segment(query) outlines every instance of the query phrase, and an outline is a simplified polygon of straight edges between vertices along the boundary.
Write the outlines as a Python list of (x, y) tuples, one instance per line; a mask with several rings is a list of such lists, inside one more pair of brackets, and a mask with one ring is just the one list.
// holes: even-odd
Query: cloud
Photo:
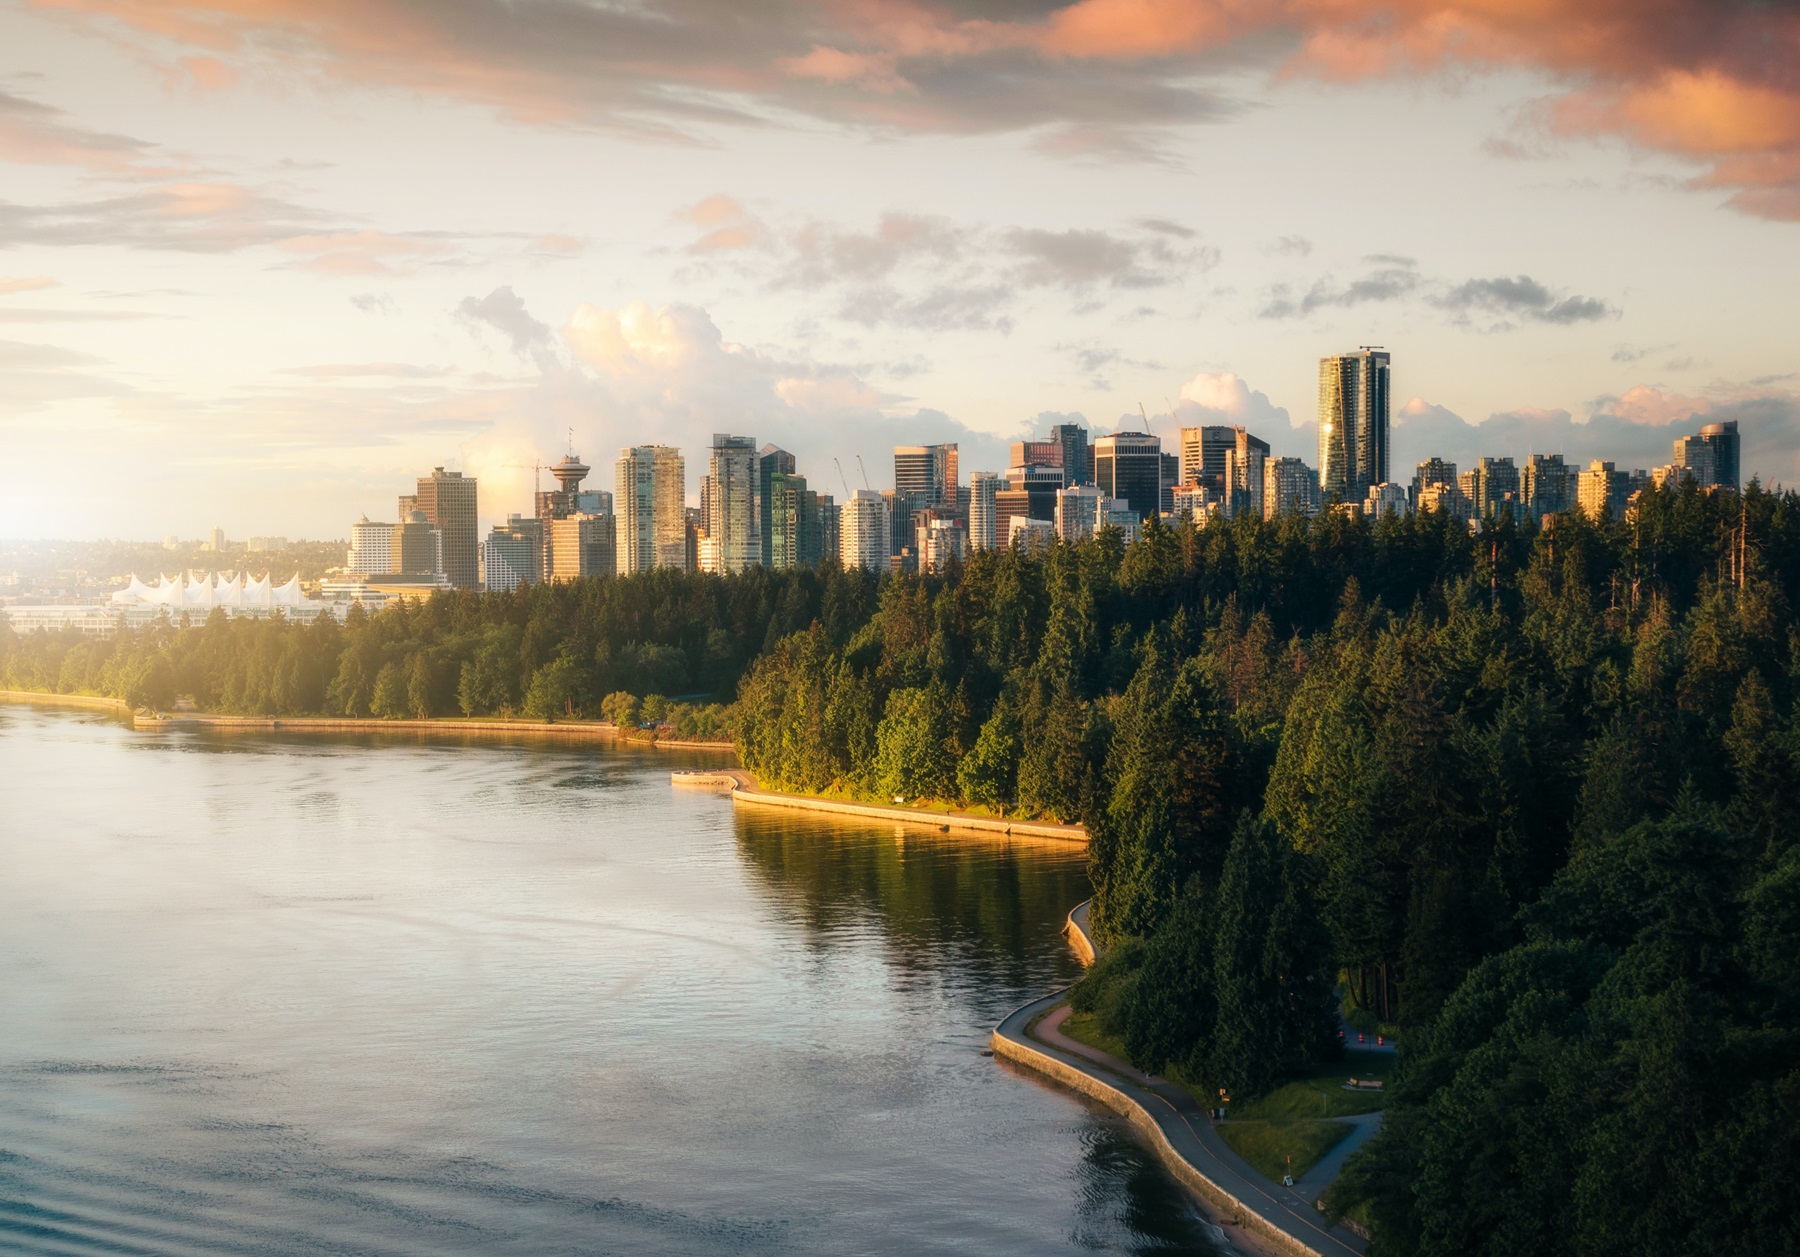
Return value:
[[(1733, 208), (1770, 218), (1800, 219), (1800, 83), (1791, 72), (1800, 44), (1800, 13), (1792, 4), (1710, 0), (1547, 0), (1524, 6), (1473, 0), (1095, 0), (996, 5), (987, 0), (878, 0), (820, 5), (809, 0), (760, 0), (752, 7), (712, 0), (643, 4), (514, 3), (510, 0), (368, 0), (355, 4), (309, 0), (39, 0), (75, 21), (109, 32), (125, 24), (194, 83), (225, 83), (235, 73), (345, 83), (474, 101), (531, 125), (600, 127), (675, 142), (717, 125), (760, 126), (791, 118), (910, 133), (1036, 131), (1044, 145), (1075, 157), (1156, 156), (1145, 129), (1228, 119), (1241, 107), (1207, 86), (1252, 66), (1329, 84), (1526, 70), (1545, 75), (1555, 87), (1538, 124), (1555, 135), (1609, 137), (1692, 161), (1702, 169), (1695, 186), (1724, 190)], [(76, 131), (59, 139), (84, 160), (132, 160), (137, 142)], [(28, 127), (68, 125), (28, 114)]]
[(372, 378), (425, 379), (443, 377), (452, 373), (449, 368), (398, 363), (373, 362), (371, 363), (323, 364), (283, 369), (278, 373), (316, 379), (330, 379), (363, 377)]
[(1528, 276), (1521, 276), (1469, 279), (1437, 300), (1437, 304), (1464, 317), (1474, 312), (1490, 314), (1503, 320), (1490, 330), (1502, 330), (1511, 326), (1505, 319), (1516, 318), (1561, 325), (1595, 321), (1614, 316), (1617, 312), (1599, 299), (1582, 296), (1559, 297), (1544, 285)]
[(53, 402), (89, 398), (121, 397), (132, 391), (129, 386), (88, 369), (102, 364), (102, 359), (53, 345), (0, 340), (0, 415), (41, 415), (39, 408)]
[(1466, 471), (1481, 456), (1508, 456), (1521, 466), (1529, 454), (1561, 454), (1573, 465), (1600, 458), (1629, 469), (1647, 469), (1670, 462), (1674, 438), (1697, 430), (1699, 424), (1733, 419), (1740, 423), (1745, 478), (1758, 473), (1766, 483), (1776, 480), (1789, 484), (1800, 482), (1800, 396), (1753, 382), (1719, 385), (1706, 396), (1684, 396), (1645, 384), (1592, 402), (1579, 419), (1567, 409), (1527, 406), (1493, 414), (1475, 424), (1445, 407), (1415, 397), (1394, 411), (1392, 475), (1409, 480), (1414, 465), (1430, 456), (1445, 457)]
[(156, 146), (130, 137), (87, 130), (71, 124), (62, 110), (0, 90), (0, 160), (30, 164), (75, 166), (118, 177), (137, 177), (153, 173), (169, 173), (168, 163), (153, 168), (148, 162)]
[(201, 253), (229, 252), (257, 245), (268, 245), (318, 229), (320, 214), (233, 182), (171, 182), (122, 196), (33, 206), (0, 201), (0, 245), (81, 246), (104, 245)]
[(1198, 232), (1167, 220), (1144, 220), (1118, 231), (1024, 227), (1000, 229), (929, 215), (888, 212), (867, 229), (816, 219), (787, 223), (759, 220), (738, 200), (717, 194), (677, 213), (676, 219), (699, 230), (686, 249), (702, 268), (726, 267), (771, 289), (836, 290), (839, 317), (863, 326), (887, 325), (938, 330), (1010, 330), (1009, 309), (1024, 292), (1059, 290), (1088, 298), (1090, 310), (1100, 308), (1100, 294), (1177, 284), (1218, 264), (1219, 250), (1191, 242)]
[(1269, 251), (1276, 254), (1303, 257), (1310, 256), (1314, 247), (1312, 241), (1304, 237), (1296, 235), (1285, 235), (1275, 240), (1269, 247)]
[(352, 294), (348, 299), (354, 307), (366, 314), (384, 313), (391, 314), (397, 312), (397, 306), (390, 293), (369, 293)]
[(550, 328), (530, 315), (523, 301), (510, 286), (501, 286), (493, 290), (483, 298), (465, 297), (455, 309), (455, 316), (473, 329), (484, 327), (497, 331), (510, 342), (513, 352), (521, 357), (546, 352), (552, 344)]
[(424, 264), (442, 264), (452, 259), (453, 249), (444, 239), (430, 236), (400, 235), (370, 230), (310, 233), (286, 237), (273, 242), (278, 249), (296, 256), (295, 268), (329, 276), (408, 275)]
[(1421, 281), (1409, 259), (1379, 259), (1384, 265), (1349, 284), (1339, 284), (1330, 276), (1314, 282), (1304, 293), (1295, 295), (1287, 285), (1274, 285), (1260, 313), (1263, 318), (1278, 319), (1305, 317), (1323, 309), (1353, 307), (1369, 303), (1389, 302), (1411, 294), (1419, 288)]
[(34, 277), (0, 277), (0, 295), (40, 290), (59, 286), (59, 281), (49, 277), (36, 276)]
[(1241, 426), (1271, 443), (1272, 452), (1279, 456), (1300, 456), (1315, 462), (1314, 440), (1308, 435), (1309, 424), (1296, 425), (1287, 409), (1273, 404), (1265, 393), (1251, 388), (1245, 380), (1231, 372), (1200, 372), (1181, 385), (1175, 404), (1175, 418), (1183, 427), (1209, 425)]

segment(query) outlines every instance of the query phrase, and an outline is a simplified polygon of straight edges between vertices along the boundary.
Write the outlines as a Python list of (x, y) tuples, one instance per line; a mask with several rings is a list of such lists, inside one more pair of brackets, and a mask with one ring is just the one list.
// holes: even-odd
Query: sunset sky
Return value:
[(743, 433), (793, 449), (817, 488), (843, 493), (832, 458), (886, 486), (895, 442), (959, 440), (964, 470), (1005, 467), (1004, 443), (1074, 414), (1098, 431), (1224, 417), (1313, 462), (1318, 356), (1373, 343), (1394, 355), (1395, 476), (1422, 458), (1557, 451), (1648, 468), (1704, 416), (1742, 421), (1746, 474), (1800, 484), (1800, 8), (1722, 0), (970, 0), (936, 5), (870, 0), (0, 0), (0, 536), (343, 535), (359, 513), (391, 520), (395, 495), (438, 463), (480, 476), (484, 517), (528, 510), (532, 462), (576, 447), (608, 489), (619, 446), (656, 441), (683, 445), (696, 486), (711, 432)]

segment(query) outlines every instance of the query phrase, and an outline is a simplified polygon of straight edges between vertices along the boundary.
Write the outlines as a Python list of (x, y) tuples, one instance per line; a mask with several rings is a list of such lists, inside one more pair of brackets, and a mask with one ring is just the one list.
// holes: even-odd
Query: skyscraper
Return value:
[(839, 517), (839, 556), (844, 569), (861, 568), (880, 572), (889, 568), (891, 550), (889, 504), (878, 491), (857, 488), (843, 505)]
[(543, 577), (543, 530), (545, 521), (538, 517), (527, 518), (513, 513), (504, 524), (495, 524), (484, 543), (486, 589), (495, 592), (506, 592), (518, 587), (539, 582)]
[(1293, 509), (1308, 515), (1316, 512), (1320, 504), (1320, 485), (1316, 472), (1299, 458), (1281, 457), (1266, 459), (1264, 467), (1263, 509), (1265, 519), (1274, 519)]
[(1123, 432), (1096, 438), (1093, 445), (1094, 461), (1094, 482), (1107, 496), (1124, 499), (1142, 520), (1157, 514), (1161, 508), (1163, 474), (1160, 438), (1152, 434)]
[[(1093, 458), (1086, 428), (1078, 424), (1066, 423), (1053, 425), (1048, 438), (1062, 447), (1062, 462), (1066, 485), (1093, 484)], [(997, 544), (1005, 545), (1006, 537), (997, 537)]]
[(1696, 435), (1674, 440), (1674, 461), (1682, 476), (1692, 478), (1702, 488), (1722, 487), (1737, 490), (1740, 486), (1740, 441), (1737, 420), (1704, 425)]
[(1532, 455), (1522, 470), (1521, 495), (1527, 514), (1536, 519), (1574, 509), (1576, 505), (1576, 469), (1566, 466), (1562, 454), (1550, 455)]
[(448, 472), (437, 466), (430, 477), (417, 480), (417, 494), (412, 496), (412, 506), (402, 505), (401, 520), (411, 508), (422, 512), (431, 525), (442, 532), (443, 574), (455, 588), (474, 589), (479, 583), (479, 569), (477, 525), (478, 510), (477, 481), (458, 472)]
[(1464, 474), (1471, 482), (1463, 489), (1473, 504), (1476, 518), (1485, 519), (1498, 514), (1517, 515), (1522, 502), (1519, 472), (1510, 457), (1481, 457), (1474, 471)]
[(385, 570), (389, 573), (427, 576), (444, 574), (444, 551), (442, 530), (433, 527), (423, 511), (413, 510), (403, 517), (391, 534), (390, 564)]
[(897, 494), (906, 497), (914, 508), (958, 504), (958, 445), (952, 443), (924, 446), (894, 446), (895, 489)]
[(370, 522), (365, 514), (352, 526), (350, 548), (345, 565), (351, 573), (367, 575), (387, 574), (393, 571), (393, 542), (396, 525), (392, 523)]
[(1433, 485), (1442, 485), (1454, 488), (1459, 484), (1457, 464), (1434, 456), (1417, 465), (1411, 488), (1414, 510), (1426, 509), (1421, 500), (1424, 490)]
[(619, 573), (630, 574), (656, 567), (687, 568), (689, 559), (685, 499), (685, 462), (679, 450), (668, 446), (637, 446), (623, 450), (616, 466), (615, 511)]
[(975, 472), (970, 476), (969, 489), (968, 541), (971, 550), (993, 550), (997, 544), (995, 509), (995, 498), (1002, 482), (999, 476), (991, 472)]
[(1319, 398), (1320, 452), (1319, 477), (1321, 493), (1328, 498), (1334, 495), (1347, 502), (1361, 502), (1370, 486), (1389, 480), (1390, 354), (1366, 346), (1354, 353), (1321, 358)]
[(772, 444), (764, 445), (758, 455), (758, 519), (763, 563), (768, 566), (773, 560), (771, 537), (772, 521), (771, 495), (772, 477), (778, 474), (794, 474), (797, 470), (795, 455)]
[(1239, 434), (1245, 429), (1228, 425), (1203, 425), (1181, 428), (1181, 458), (1180, 483), (1203, 485), (1223, 497), (1226, 453), (1238, 445)]
[(713, 565), (707, 568), (722, 574), (737, 574), (762, 561), (763, 545), (759, 533), (757, 493), (758, 459), (754, 438), (715, 433), (710, 453), (709, 470), (703, 493), (703, 515)]
[(548, 579), (559, 581), (597, 575), (613, 575), (616, 570), (616, 519), (609, 514), (571, 514), (545, 522), (550, 559), (548, 565)]

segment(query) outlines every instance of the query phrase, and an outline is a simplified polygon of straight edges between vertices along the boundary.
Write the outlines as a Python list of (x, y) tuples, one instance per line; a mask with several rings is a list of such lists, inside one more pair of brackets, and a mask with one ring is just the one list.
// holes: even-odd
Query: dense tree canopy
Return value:
[(266, 713), (615, 715), (665, 710), (665, 696), (735, 697), (734, 730), (744, 764), (777, 789), (941, 802), (1087, 824), (1096, 929), (1114, 948), (1075, 997), (1113, 1026), (1140, 1062), (1251, 1094), (1333, 1050), (1339, 1005), (1399, 1030), (1406, 1046), (1384, 1133), (1352, 1162), (1333, 1199), (1369, 1218), (1380, 1253), (1778, 1251), (1800, 1249), (1785, 1191), (1800, 1166), (1800, 812), (1800, 640), (1790, 597), (1800, 585), (1800, 498), (1750, 487), (1744, 494), (1647, 493), (1627, 519), (1596, 523), (1574, 515), (1476, 533), (1443, 514), (1151, 524), (1128, 549), (1115, 533), (1041, 554), (984, 553), (944, 576), (757, 571), (731, 579), (665, 572), (455, 597), (307, 627), (219, 618), (193, 630), (161, 627), (102, 641), (0, 632), (0, 675), (13, 687), (104, 692), (160, 705), (188, 693), (205, 709)]

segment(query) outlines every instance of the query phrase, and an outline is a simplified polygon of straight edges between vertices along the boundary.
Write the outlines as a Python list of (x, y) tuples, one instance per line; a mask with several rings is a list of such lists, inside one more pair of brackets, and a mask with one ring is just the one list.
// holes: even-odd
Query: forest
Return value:
[(734, 733), (743, 763), (771, 787), (1079, 821), (1089, 827), (1094, 926), (1111, 950), (1074, 993), (1145, 1065), (1252, 1096), (1336, 1052), (1340, 1005), (1399, 1033), (1403, 1047), (1381, 1133), (1351, 1160), (1327, 1203), (1370, 1227), (1374, 1254), (1800, 1252), (1800, 1212), (1786, 1202), (1800, 1165), (1800, 725), (1800, 641), (1791, 598), (1800, 585), (1800, 497), (1751, 486), (1741, 495), (1657, 490), (1620, 520), (1566, 515), (1479, 531), (1441, 514), (1152, 522), (1129, 548), (1113, 532), (1044, 553), (986, 552), (942, 577), (758, 570), (730, 578), (666, 572), (451, 597), (308, 627), (222, 618), (98, 640), (0, 633), (0, 675), (10, 687), (108, 693), (156, 706), (190, 694), (203, 709), (278, 713), (595, 715), (648, 699)]

